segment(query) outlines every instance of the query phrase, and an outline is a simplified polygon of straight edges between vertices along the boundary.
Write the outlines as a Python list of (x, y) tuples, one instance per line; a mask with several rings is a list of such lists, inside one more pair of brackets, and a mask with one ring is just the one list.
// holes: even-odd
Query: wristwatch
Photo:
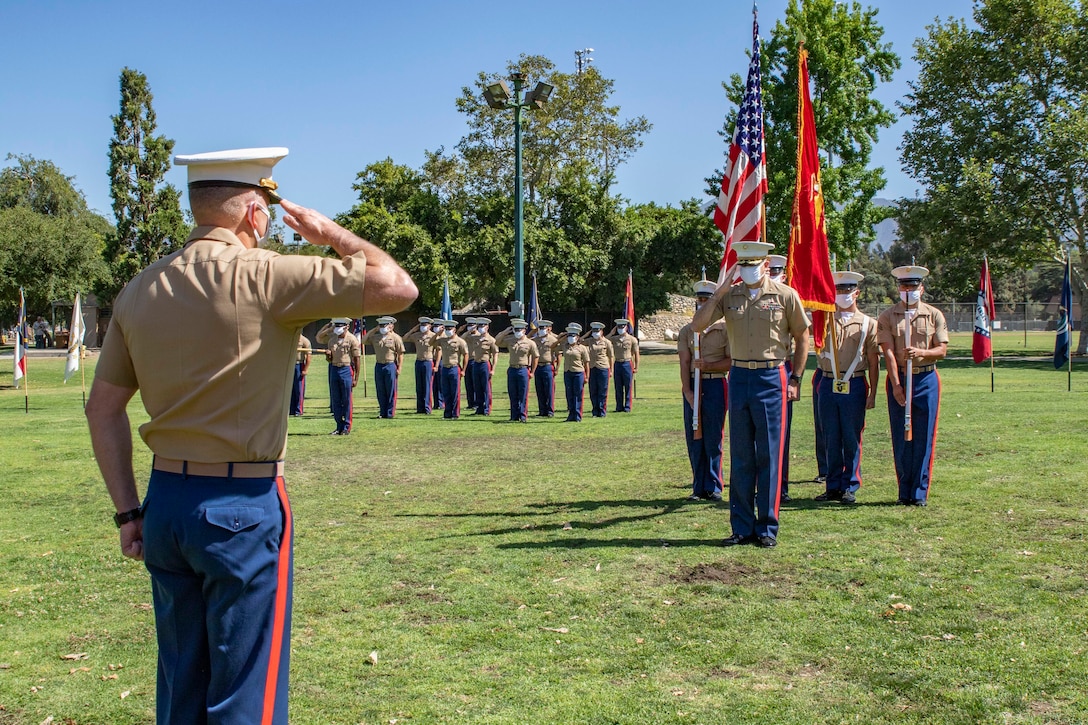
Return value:
[(802, 376), (795, 374), (791, 374), (790, 377), (790, 381), (793, 382), (797, 382), (799, 385), (802, 381)]
[(115, 513), (113, 517), (115, 523), (118, 528), (127, 523), (143, 518), (143, 509), (138, 507), (124, 512)]

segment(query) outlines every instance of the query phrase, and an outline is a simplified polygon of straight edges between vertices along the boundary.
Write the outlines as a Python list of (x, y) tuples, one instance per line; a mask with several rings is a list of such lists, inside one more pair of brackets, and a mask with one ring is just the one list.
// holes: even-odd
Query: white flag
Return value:
[(69, 341), (64, 380), (65, 384), (74, 373), (79, 370), (82, 344), (85, 332), (85, 328), (82, 315), (80, 294), (76, 293), (71, 323), (69, 329)]

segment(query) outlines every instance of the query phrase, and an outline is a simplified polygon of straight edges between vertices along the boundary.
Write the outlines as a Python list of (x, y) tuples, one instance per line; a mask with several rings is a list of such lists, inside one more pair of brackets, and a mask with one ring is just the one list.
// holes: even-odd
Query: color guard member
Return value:
[(607, 337), (612, 345), (614, 354), (613, 383), (615, 387), (616, 408), (614, 412), (631, 412), (634, 390), (634, 376), (637, 372), (639, 361), (639, 343), (635, 335), (631, 333), (631, 321), (624, 318), (614, 320), (614, 332)]
[(304, 407), (306, 374), (312, 359), (312, 346), (309, 340), (300, 333), (297, 351), (297, 358), (294, 370), (290, 408), (290, 416), (302, 416)]
[(467, 343), (457, 333), (457, 323), (453, 320), (442, 320), (443, 332), (431, 344), (439, 349), (441, 362), (439, 372), (444, 408), (443, 418), (448, 419), (457, 419), (460, 415), (460, 385), (469, 356)]
[(350, 435), (353, 419), (353, 389), (358, 383), (362, 350), (359, 339), (347, 329), (351, 320), (345, 317), (335, 318), (320, 329), (316, 336), (317, 342), (325, 346), (325, 357), (329, 364), (328, 376), (330, 393), (330, 409), (337, 427), (330, 435)]
[[(763, 242), (738, 242), (732, 246), (736, 251), (741, 282), (719, 288), (709, 303), (696, 312), (691, 325), (697, 329), (705, 329), (714, 321), (725, 318), (732, 358), (728, 388), (728, 414), (730, 437), (730, 516), (732, 535), (723, 541), (726, 546), (750, 543), (772, 548), (777, 542), (782, 460), (787, 402), (798, 398), (809, 342), (808, 321), (797, 292), (785, 285), (773, 282), (766, 276), (768, 253), (773, 246)], [(784, 362), (792, 339), (794, 374), (787, 374)]]
[(366, 335), (365, 342), (373, 348), (375, 356), (374, 377), (377, 401), (379, 406), (379, 418), (389, 419), (395, 416), (399, 376), (405, 350), (403, 339), (393, 330), (397, 318), (390, 316), (383, 316), (377, 320), (378, 326)]
[[(175, 164), (188, 166), (190, 207), (196, 224), (183, 249), (157, 260), (133, 278), (117, 296), (86, 410), (94, 453), (116, 509), (122, 554), (145, 561), (151, 577), (159, 650), (156, 707), (158, 723), (286, 723), (291, 613), (293, 524), (283, 473), (290, 385), (300, 331), (312, 319), (397, 311), (408, 306), (418, 293), (410, 278), (388, 255), (317, 212), (282, 200), (282, 221), (313, 244), (330, 246), (340, 258), (278, 254), (261, 248), (270, 228), (269, 204), (279, 202), (270, 169), (288, 150), (268, 147), (175, 157)], [(154, 455), (146, 497), (141, 508), (133, 470), (131, 430), (126, 407), (138, 389), (149, 418), (139, 432)]]
[[(679, 332), (677, 346), (682, 387), (684, 428), (688, 454), (693, 473), (692, 494), (686, 499), (690, 501), (702, 500), (721, 501), (724, 488), (722, 461), (725, 424), (728, 400), (728, 374), (730, 363), (730, 352), (725, 322), (719, 320), (701, 333), (699, 343), (699, 359), (695, 360), (694, 331), (690, 323), (683, 326)], [(697, 311), (708, 303), (718, 286), (713, 282), (704, 279), (694, 284)], [(701, 439), (694, 438), (693, 422), (695, 374), (700, 376), (699, 416), (701, 432)]]
[(552, 332), (552, 321), (540, 319), (536, 321), (537, 331), (535, 338), (539, 351), (540, 357), (534, 378), (534, 382), (538, 404), (538, 417), (553, 417), (555, 408), (555, 375), (558, 359), (553, 349), (560, 339)]
[[(815, 497), (816, 501), (840, 501), (848, 505), (856, 502), (856, 494), (862, 485), (861, 472), (862, 438), (867, 410), (875, 407), (880, 357), (877, 342), (877, 322), (857, 309), (858, 284), (864, 277), (855, 271), (834, 272), (837, 311), (831, 316), (824, 349), (817, 364), (822, 372), (819, 394), (819, 418), (823, 424), (823, 437), (828, 468), (825, 492)], [(832, 344), (835, 354), (831, 356)]]
[(425, 316), (419, 318), (417, 325), (410, 329), (403, 337), (403, 341), (414, 345), (416, 355), (414, 369), (417, 414), (430, 414), (432, 410), (432, 384), (434, 376), (434, 365), (432, 357), (433, 353), (431, 343), (436, 334), (431, 331), (432, 318)]
[[(892, 272), (898, 281), (900, 301), (878, 317), (878, 341), (884, 356), (887, 379), (886, 383), (893, 452), (898, 483), (898, 503), (904, 505), (926, 506), (930, 487), (940, 404), (940, 382), (935, 363), (946, 356), (949, 337), (944, 315), (941, 311), (920, 301), (924, 290), (923, 279), (930, 273), (925, 267), (910, 265), (895, 268)], [(911, 438), (906, 439), (907, 367), (908, 360), (912, 367), (910, 404)]]

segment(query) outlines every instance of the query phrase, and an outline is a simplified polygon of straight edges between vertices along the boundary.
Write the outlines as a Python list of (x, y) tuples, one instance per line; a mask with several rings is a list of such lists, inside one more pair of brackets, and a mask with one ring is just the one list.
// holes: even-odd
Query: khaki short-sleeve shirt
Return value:
[(624, 335), (614, 334), (609, 336), (608, 339), (613, 347), (615, 362), (625, 362), (630, 361), (637, 362), (639, 353), (638, 340), (634, 335), (628, 333)]
[[(830, 333), (825, 336), (825, 350), (819, 355), (818, 368), (826, 373), (833, 373), (833, 377), (840, 378), (849, 369), (861, 348), (861, 360), (855, 368), (855, 372), (868, 370), (867, 355), (871, 352), (877, 351), (877, 321), (858, 311), (847, 319), (839, 312), (834, 313), (831, 323), (835, 325), (836, 359), (838, 370), (833, 372), (830, 351), (830, 347), (833, 338)], [(862, 335), (862, 326), (868, 320), (864, 339)]]
[(361, 252), (343, 259), (298, 255), (280, 255), (269, 250), (248, 248), (228, 229), (205, 226), (195, 228), (184, 248), (149, 265), (126, 285), (114, 302), (113, 315), (96, 370), (96, 377), (123, 388), (138, 389), (151, 420), (140, 427), (140, 436), (155, 454), (170, 458), (208, 463), (280, 460), (285, 452), (290, 389), (301, 328), (314, 319), (361, 315), (367, 257)]
[(550, 332), (544, 336), (537, 336), (532, 339), (537, 343), (540, 356), (539, 363), (551, 365), (556, 361), (557, 357), (555, 353), (554, 348), (559, 341), (559, 337)]
[(427, 361), (432, 360), (433, 352), (431, 344), (436, 334), (429, 330), (425, 332), (417, 330), (404, 336), (403, 342), (414, 344), (416, 357), (416, 361)]
[(297, 363), (304, 365), (306, 364), (306, 358), (312, 354), (312, 346), (309, 340), (305, 336), (300, 334), (299, 338)]
[(539, 351), (536, 343), (528, 338), (524, 337), (518, 340), (512, 338), (508, 345), (509, 353), (509, 365), (512, 367), (523, 367), (530, 366), (536, 362), (539, 358)]
[[(920, 301), (911, 320), (911, 347), (931, 348), (949, 341), (949, 336), (945, 318), (941, 310)], [(906, 305), (901, 301), (879, 315), (877, 326), (877, 341), (882, 349), (892, 348), (898, 364), (904, 364), (906, 346)]]
[(457, 335), (450, 337), (446, 337), (443, 335), (437, 337), (433, 344), (437, 350), (441, 352), (442, 367), (459, 367), (464, 368), (469, 358), (468, 346), (465, 340)]
[(583, 344), (579, 343), (569, 344), (564, 341), (562, 343), (563, 350), (561, 354), (564, 362), (564, 372), (585, 372), (590, 365), (590, 355), (587, 347)]
[[(725, 323), (719, 320), (708, 327), (700, 337), (700, 360), (707, 362), (718, 362), (731, 357), (728, 336)], [(678, 349), (686, 348), (694, 360), (694, 331), (690, 323), (683, 326), (678, 335)]]
[(716, 302), (715, 319), (723, 318), (726, 324), (732, 358), (741, 361), (763, 361), (786, 360), (794, 334), (799, 334), (809, 327), (809, 322), (805, 314), (800, 298), (795, 290), (783, 284), (774, 282), (765, 276), (755, 298), (751, 297), (747, 288), (742, 282), (734, 285)]
[(393, 332), (381, 335), (376, 328), (367, 335), (366, 341), (374, 350), (376, 364), (396, 363), (399, 356), (403, 356), (405, 350), (402, 337)]
[(475, 337), (475, 344), (469, 346), (469, 351), (472, 358), (475, 362), (487, 362), (493, 366), (498, 350), (494, 336), (487, 334)]
[(611, 342), (606, 337), (602, 337), (594, 341), (592, 337), (584, 343), (589, 351), (590, 361), (591, 367), (611, 370), (614, 360), (614, 354)]

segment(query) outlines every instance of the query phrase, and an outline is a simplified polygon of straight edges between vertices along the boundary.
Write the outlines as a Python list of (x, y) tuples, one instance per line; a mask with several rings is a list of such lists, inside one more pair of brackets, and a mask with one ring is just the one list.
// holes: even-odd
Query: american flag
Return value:
[(739, 241), (759, 241), (761, 234), (762, 199), (767, 187), (760, 66), (760, 48), (757, 16), (753, 9), (753, 44), (744, 98), (739, 110), (734, 134), (730, 146), (728, 159), (713, 219), (724, 236), (725, 244), (718, 282), (724, 284), (726, 271), (735, 261), (733, 243)]

